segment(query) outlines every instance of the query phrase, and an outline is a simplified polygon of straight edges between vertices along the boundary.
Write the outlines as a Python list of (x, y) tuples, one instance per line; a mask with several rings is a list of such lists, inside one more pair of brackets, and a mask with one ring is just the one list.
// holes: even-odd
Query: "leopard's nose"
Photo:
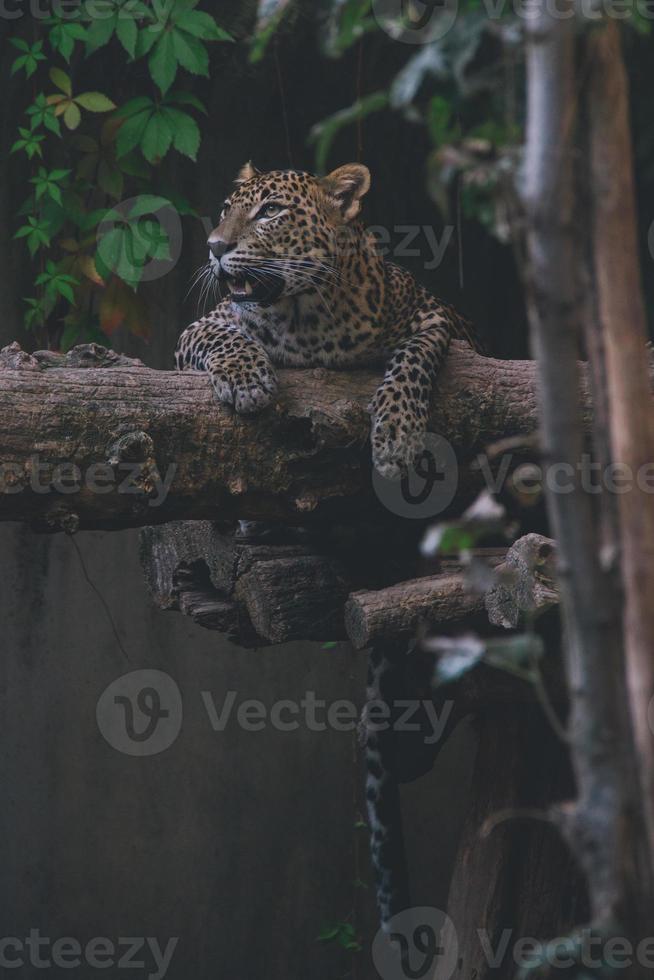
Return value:
[(233, 242), (227, 242), (221, 238), (215, 238), (210, 237), (207, 243), (213, 256), (218, 259), (222, 258), (226, 254), (234, 249), (237, 243)]

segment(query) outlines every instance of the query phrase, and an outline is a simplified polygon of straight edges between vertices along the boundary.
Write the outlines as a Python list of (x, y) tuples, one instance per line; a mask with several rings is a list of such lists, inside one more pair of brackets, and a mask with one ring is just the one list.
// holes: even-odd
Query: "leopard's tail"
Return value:
[(366, 795), (372, 864), (375, 876), (377, 900), (382, 928), (387, 931), (394, 915), (410, 906), (409, 884), (405, 849), (399, 786), (395, 769), (394, 733), (391, 727), (384, 727), (386, 723), (375, 717), (377, 705), (387, 705), (390, 714), (393, 701), (397, 696), (395, 681), (397, 670), (387, 650), (376, 646), (370, 653), (368, 669), (368, 702), (366, 710)]
[[(399, 784), (410, 782), (430, 771), (441, 748), (460, 719), (452, 702), (447, 706), (448, 694), (443, 689), (433, 690), (434, 655), (402, 650), (387, 644), (375, 646), (369, 654), (367, 704), (364, 716), (366, 743), (366, 794), (372, 863), (376, 881), (377, 900), (382, 928), (388, 934), (391, 930), (391, 921), (396, 914), (411, 907), (409, 877), (406, 857)], [(435, 713), (444, 719), (439, 739), (434, 739), (433, 721), (424, 710), (428, 700), (437, 709)], [(410, 725), (402, 724), (408, 706), (412, 713)]]

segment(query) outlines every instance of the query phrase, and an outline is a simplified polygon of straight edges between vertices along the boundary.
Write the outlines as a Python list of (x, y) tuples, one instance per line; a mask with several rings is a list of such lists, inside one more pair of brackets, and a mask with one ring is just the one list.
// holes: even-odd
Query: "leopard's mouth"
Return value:
[(270, 273), (258, 272), (254, 275), (250, 273), (242, 273), (238, 275), (229, 274), (221, 270), (221, 279), (227, 287), (231, 301), (237, 303), (246, 303), (269, 304), (274, 302), (281, 296), (285, 284), (282, 277)]

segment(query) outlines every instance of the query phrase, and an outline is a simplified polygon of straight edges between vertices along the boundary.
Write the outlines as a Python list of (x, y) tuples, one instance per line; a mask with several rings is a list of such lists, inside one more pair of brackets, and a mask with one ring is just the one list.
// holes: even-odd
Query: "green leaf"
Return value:
[(48, 109), (33, 117), (37, 122), (41, 122), (45, 127), (47, 129), (56, 135), (61, 137), (61, 129), (59, 121), (54, 115), (54, 113), (48, 106)]
[(160, 36), (160, 31), (150, 26), (139, 31), (136, 44), (135, 55), (136, 59), (142, 57), (149, 53), (153, 46)]
[(151, 53), (148, 62), (151, 77), (164, 95), (172, 84), (177, 74), (177, 61), (174, 50), (174, 44), (171, 32), (166, 31), (158, 40)]
[(195, 161), (200, 143), (200, 131), (198, 125), (192, 117), (180, 110), (163, 106), (160, 112), (166, 116), (173, 134), (173, 146), (179, 152)]
[(151, 109), (155, 108), (155, 104), (151, 98), (147, 96), (138, 96), (129, 100), (117, 109), (115, 115), (120, 118), (127, 118), (146, 109)]
[(170, 207), (171, 203), (167, 198), (155, 195), (143, 194), (138, 196), (136, 202), (132, 207), (129, 214), (130, 219), (141, 217), (149, 214), (153, 214), (165, 207)]
[(138, 283), (141, 277), (144, 261), (148, 253), (149, 241), (142, 236), (136, 227), (124, 223), (110, 229), (101, 235), (98, 241), (98, 250), (95, 261), (96, 267), (105, 280), (108, 272), (102, 272), (102, 265), (114, 272), (125, 282), (133, 286)]
[(87, 30), (86, 43), (86, 55), (91, 54), (108, 43), (113, 34), (116, 27), (116, 16), (105, 18), (93, 18), (90, 26)]
[(234, 41), (233, 37), (225, 30), (217, 24), (213, 17), (208, 12), (193, 10), (184, 14), (182, 18), (176, 20), (176, 24), (187, 33), (191, 34), (195, 37), (205, 41)]
[(50, 44), (56, 50), (69, 62), (75, 45), (75, 40), (86, 40), (86, 30), (82, 25), (63, 19), (52, 17), (45, 22), (52, 25), (49, 35)]
[(86, 40), (87, 31), (83, 26), (74, 22), (66, 22), (64, 29), (68, 35), (76, 40)]
[(176, 91), (169, 93), (166, 99), (166, 104), (174, 103), (178, 105), (190, 105), (205, 114), (207, 114), (207, 110), (201, 100), (192, 93), (186, 91), (176, 90)]
[(106, 112), (116, 108), (115, 103), (111, 101), (108, 97), (101, 93), (96, 91), (90, 91), (79, 95), (75, 97), (75, 102), (83, 108), (92, 112)]
[(207, 51), (202, 42), (180, 30), (174, 30), (171, 32), (174, 54), (181, 66), (192, 74), (208, 76), (209, 72), (209, 61)]
[(66, 109), (63, 115), (64, 122), (68, 129), (73, 130), (77, 128), (81, 121), (81, 114), (79, 109), (75, 103), (71, 102)]
[(170, 258), (169, 239), (155, 218), (144, 218), (131, 224), (132, 238), (132, 245), (136, 262), (140, 267), (148, 257), (159, 259), (166, 259)]
[(149, 108), (128, 118), (119, 129), (117, 138), (116, 147), (117, 157), (121, 157), (140, 145), (141, 140), (146, 127), (152, 114), (152, 108)]
[(13, 63), (10, 70), (12, 76), (22, 68), (25, 72), (27, 78), (31, 78), (34, 74), (38, 67), (38, 62), (46, 60), (40, 49), (40, 44), (37, 42), (31, 49), (27, 47), (26, 53), (17, 58)]
[(30, 48), (28, 44), (25, 40), (21, 38), (11, 37), (9, 39), (10, 43), (20, 50), (24, 52), (29, 52)]
[(72, 94), (72, 87), (70, 77), (62, 70), (56, 67), (51, 67), (49, 74), (50, 78), (55, 85), (70, 98)]
[(173, 133), (169, 124), (164, 115), (163, 110), (152, 115), (145, 129), (141, 142), (141, 147), (144, 157), (151, 163), (159, 163), (168, 151), (173, 139)]
[(56, 291), (65, 298), (72, 304), (74, 305), (75, 299), (73, 290), (69, 284), (59, 279), (56, 282)]
[(138, 32), (137, 26), (134, 19), (130, 17), (120, 17), (119, 14), (116, 24), (116, 35), (126, 52), (133, 58), (135, 57)]

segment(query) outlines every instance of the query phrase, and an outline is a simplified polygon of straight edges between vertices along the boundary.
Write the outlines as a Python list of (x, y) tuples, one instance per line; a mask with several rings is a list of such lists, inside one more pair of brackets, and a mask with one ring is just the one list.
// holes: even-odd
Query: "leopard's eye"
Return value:
[(269, 202), (264, 204), (257, 214), (257, 219), (264, 218), (271, 218), (277, 216), (285, 207), (281, 204), (273, 202)]
[(220, 220), (222, 220), (227, 214), (229, 210), (231, 203), (231, 202), (227, 200), (223, 204), (222, 210), (220, 216)]

